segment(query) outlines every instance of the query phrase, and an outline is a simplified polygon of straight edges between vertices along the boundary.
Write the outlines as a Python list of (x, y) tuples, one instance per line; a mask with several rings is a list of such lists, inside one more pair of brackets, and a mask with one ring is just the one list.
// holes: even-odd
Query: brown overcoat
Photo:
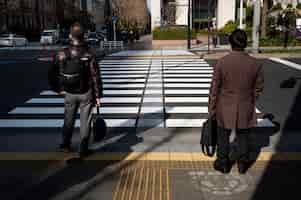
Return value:
[(255, 104), (256, 100), (263, 91), (264, 83), (264, 77), (262, 67), (255, 58), (242, 51), (232, 51), (231, 53), (219, 60), (215, 67), (210, 90), (209, 103), (209, 113), (211, 116), (215, 114), (217, 119), (218, 125), (223, 128), (230, 129), (246, 129), (254, 127), (256, 125), (257, 121)]

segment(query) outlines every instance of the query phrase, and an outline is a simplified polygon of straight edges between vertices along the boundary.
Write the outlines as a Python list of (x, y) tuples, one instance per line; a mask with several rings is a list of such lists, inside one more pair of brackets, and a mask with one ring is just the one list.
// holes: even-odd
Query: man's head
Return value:
[(240, 51), (244, 50), (247, 46), (247, 36), (246, 32), (240, 29), (236, 29), (236, 30), (232, 32), (229, 38), (230, 43), (233, 50), (242, 50)]
[(83, 41), (84, 39), (84, 30), (82, 26), (79, 22), (75, 22), (71, 27), (71, 29), (70, 33), (71, 39), (79, 41)]

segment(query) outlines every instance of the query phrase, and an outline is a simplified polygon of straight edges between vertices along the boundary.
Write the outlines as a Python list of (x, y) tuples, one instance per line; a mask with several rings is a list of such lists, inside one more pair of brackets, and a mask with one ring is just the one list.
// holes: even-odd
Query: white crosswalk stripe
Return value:
[[(208, 109), (209, 93), (213, 71), (213, 67), (208, 64), (205, 60), (196, 58), (184, 58), (183, 55), (193, 56), (190, 52), (184, 51), (159, 51), (129, 51), (121, 52), (106, 58), (99, 63), (104, 90), (103, 92), (104, 96), (101, 100), (102, 104), (100, 111), (106, 122), (108, 127), (121, 128), (131, 128), (145, 126), (169, 128), (182, 127), (193, 127), (200, 128), (208, 116)], [(64, 110), (64, 101), (63, 97), (52, 91), (44, 90), (37, 96), (30, 99), (23, 104), (11, 110), (6, 117), (0, 119), (0, 128), (57, 128), (63, 126)], [(272, 127), (273, 125), (269, 120), (263, 119), (258, 119), (258, 127)], [(181, 55), (183, 56), (179, 58), (161, 57), (156, 57), (151, 60), (151, 56), (161, 56), (165, 54), (174, 56)], [(133, 56), (148, 56), (148, 58), (128, 58), (120, 59), (119, 56)], [(80, 127), (79, 115), (77, 115), (75, 126)], [(257, 114), (261, 114), (259, 110), (256, 110)], [(92, 112), (96, 113), (95, 108)]]

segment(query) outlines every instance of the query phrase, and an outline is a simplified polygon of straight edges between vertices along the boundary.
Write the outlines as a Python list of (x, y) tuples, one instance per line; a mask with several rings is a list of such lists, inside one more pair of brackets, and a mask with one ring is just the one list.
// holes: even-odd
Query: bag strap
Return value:
[(100, 106), (96, 105), (97, 113), (99, 116), (100, 112)]

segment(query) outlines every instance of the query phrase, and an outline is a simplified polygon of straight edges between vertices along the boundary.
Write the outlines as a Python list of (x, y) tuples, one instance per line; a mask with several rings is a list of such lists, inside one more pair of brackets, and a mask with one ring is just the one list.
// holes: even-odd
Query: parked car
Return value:
[(50, 45), (58, 43), (59, 39), (59, 32), (56, 30), (44, 30), (41, 35), (40, 43), (43, 45), (45, 45), (50, 44)]
[(17, 46), (27, 46), (28, 44), (28, 40), (23, 36), (18, 35), (14, 34), (2, 34), (4, 35), (0, 35), (0, 46), (8, 46), (12, 47)]
[(96, 32), (91, 32), (87, 34), (86, 41), (89, 45), (93, 45), (91, 46), (98, 45), (96, 46), (100, 45), (100, 41), (103, 41), (104, 39), (104, 38), (99, 36)]

